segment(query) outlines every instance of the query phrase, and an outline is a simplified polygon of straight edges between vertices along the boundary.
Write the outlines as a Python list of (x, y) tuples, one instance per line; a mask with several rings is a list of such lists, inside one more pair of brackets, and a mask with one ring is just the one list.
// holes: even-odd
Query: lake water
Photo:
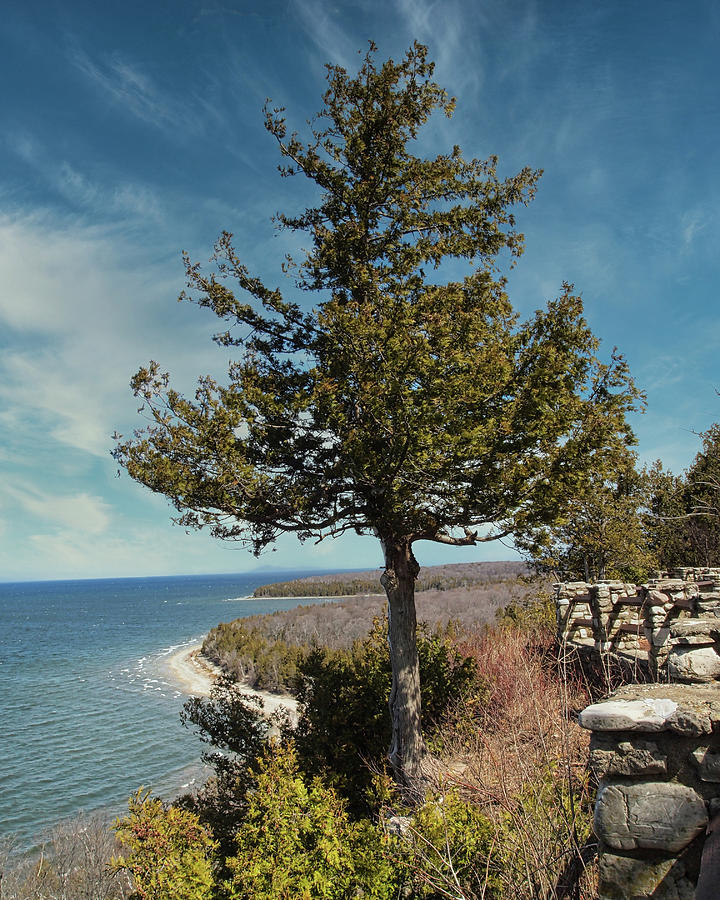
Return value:
[(82, 811), (105, 810), (108, 816), (124, 812), (128, 796), (142, 785), (169, 799), (202, 776), (200, 740), (181, 725), (178, 715), (186, 698), (169, 673), (169, 655), (199, 640), (216, 624), (244, 616), (298, 606), (298, 600), (252, 600), (248, 595), (261, 584), (309, 573), (282, 572), (236, 575), (91, 580), (0, 584), (0, 683), (3, 701), (0, 728), (0, 836), (15, 835), (21, 847), (35, 847), (49, 827)]

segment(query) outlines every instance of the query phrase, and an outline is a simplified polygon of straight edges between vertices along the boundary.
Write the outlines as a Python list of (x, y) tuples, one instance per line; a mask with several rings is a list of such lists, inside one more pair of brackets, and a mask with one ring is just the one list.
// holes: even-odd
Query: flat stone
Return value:
[(670, 900), (694, 900), (694, 886), (686, 876), (686, 870), (683, 861), (672, 858), (661, 860), (644, 860), (604, 853), (599, 858), (599, 883), (598, 887), (600, 900)]
[(697, 748), (691, 755), (698, 768), (699, 775), (702, 781), (709, 782), (720, 782), (720, 752), (704, 748)]
[(631, 741), (622, 741), (612, 748), (595, 746), (591, 749), (590, 762), (591, 767), (598, 778), (604, 778), (610, 775), (634, 776), (639, 775), (667, 775), (667, 755), (661, 752), (657, 744), (653, 742), (640, 739)]
[(683, 708), (679, 708), (677, 712), (672, 716), (668, 722), (669, 730), (681, 735), (692, 736), (707, 734), (711, 733), (713, 729), (713, 724), (712, 719), (701, 710), (696, 710)]
[(668, 674), (671, 679), (695, 683), (707, 683), (716, 679), (720, 678), (720, 657), (713, 647), (674, 647), (668, 658), (667, 667)]
[(717, 642), (713, 635), (692, 634), (690, 635), (682, 635), (671, 639), (672, 646), (712, 646)]
[(671, 624), (670, 631), (672, 637), (707, 636), (718, 633), (720, 626), (717, 622), (705, 619), (682, 619)]
[(652, 633), (652, 644), (655, 646), (661, 646), (668, 641), (670, 634), (670, 629), (666, 627), (661, 627)]
[(706, 827), (708, 820), (707, 810), (704, 802), (692, 788), (672, 782), (645, 782), (637, 784), (628, 784), (612, 782), (601, 782), (598, 792), (594, 817), (595, 832), (604, 843), (617, 850), (652, 849), (674, 854), (685, 848)]
[(677, 704), (671, 700), (663, 698), (649, 698), (633, 700), (609, 700), (590, 705), (579, 714), (578, 723), (584, 728), (596, 731), (642, 731), (649, 732), (666, 730), (667, 720), (677, 711)]

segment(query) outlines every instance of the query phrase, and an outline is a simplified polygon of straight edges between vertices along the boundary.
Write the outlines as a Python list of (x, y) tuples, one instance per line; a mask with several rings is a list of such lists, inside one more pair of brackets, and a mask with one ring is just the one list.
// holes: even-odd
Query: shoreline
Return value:
[[(208, 697), (217, 678), (223, 673), (219, 667), (201, 655), (202, 645), (198, 643), (183, 648), (170, 656), (168, 662), (170, 672), (180, 689), (189, 696)], [(258, 690), (247, 685), (238, 684), (238, 689), (245, 697), (260, 699), (263, 704), (263, 715), (268, 717), (279, 710), (285, 711), (293, 723), (297, 722), (298, 712), (298, 704), (295, 697)]]

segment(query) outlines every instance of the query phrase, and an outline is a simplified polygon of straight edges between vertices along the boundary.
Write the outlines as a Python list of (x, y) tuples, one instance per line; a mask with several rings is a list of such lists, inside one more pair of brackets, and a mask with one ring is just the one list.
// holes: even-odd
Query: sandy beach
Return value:
[[(201, 644), (187, 646), (169, 658), (169, 669), (183, 692), (191, 696), (208, 697), (215, 680), (221, 674), (221, 670), (213, 663), (201, 656)], [(287, 711), (293, 721), (297, 719), (297, 701), (289, 695), (281, 695), (255, 689), (248, 686), (239, 685), (239, 690), (246, 696), (260, 698), (263, 702), (263, 708), (265, 715), (269, 716), (279, 709)]]

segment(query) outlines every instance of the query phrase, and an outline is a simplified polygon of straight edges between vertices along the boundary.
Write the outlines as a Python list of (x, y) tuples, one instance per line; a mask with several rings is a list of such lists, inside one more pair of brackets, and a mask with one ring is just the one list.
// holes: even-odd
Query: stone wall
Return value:
[(720, 885), (698, 886), (706, 829), (710, 820), (720, 812), (720, 691), (715, 684), (650, 684), (625, 686), (607, 700), (587, 707), (579, 716), (579, 725), (591, 730), (591, 765), (599, 781), (593, 824), (599, 841), (599, 895), (602, 900), (691, 900), (695, 898), (720, 896)]
[(720, 569), (682, 568), (638, 586), (611, 579), (591, 584), (583, 582), (559, 583), (554, 585), (559, 640), (565, 645), (581, 647), (599, 655), (609, 654), (645, 663), (656, 680), (698, 683), (720, 680)]

